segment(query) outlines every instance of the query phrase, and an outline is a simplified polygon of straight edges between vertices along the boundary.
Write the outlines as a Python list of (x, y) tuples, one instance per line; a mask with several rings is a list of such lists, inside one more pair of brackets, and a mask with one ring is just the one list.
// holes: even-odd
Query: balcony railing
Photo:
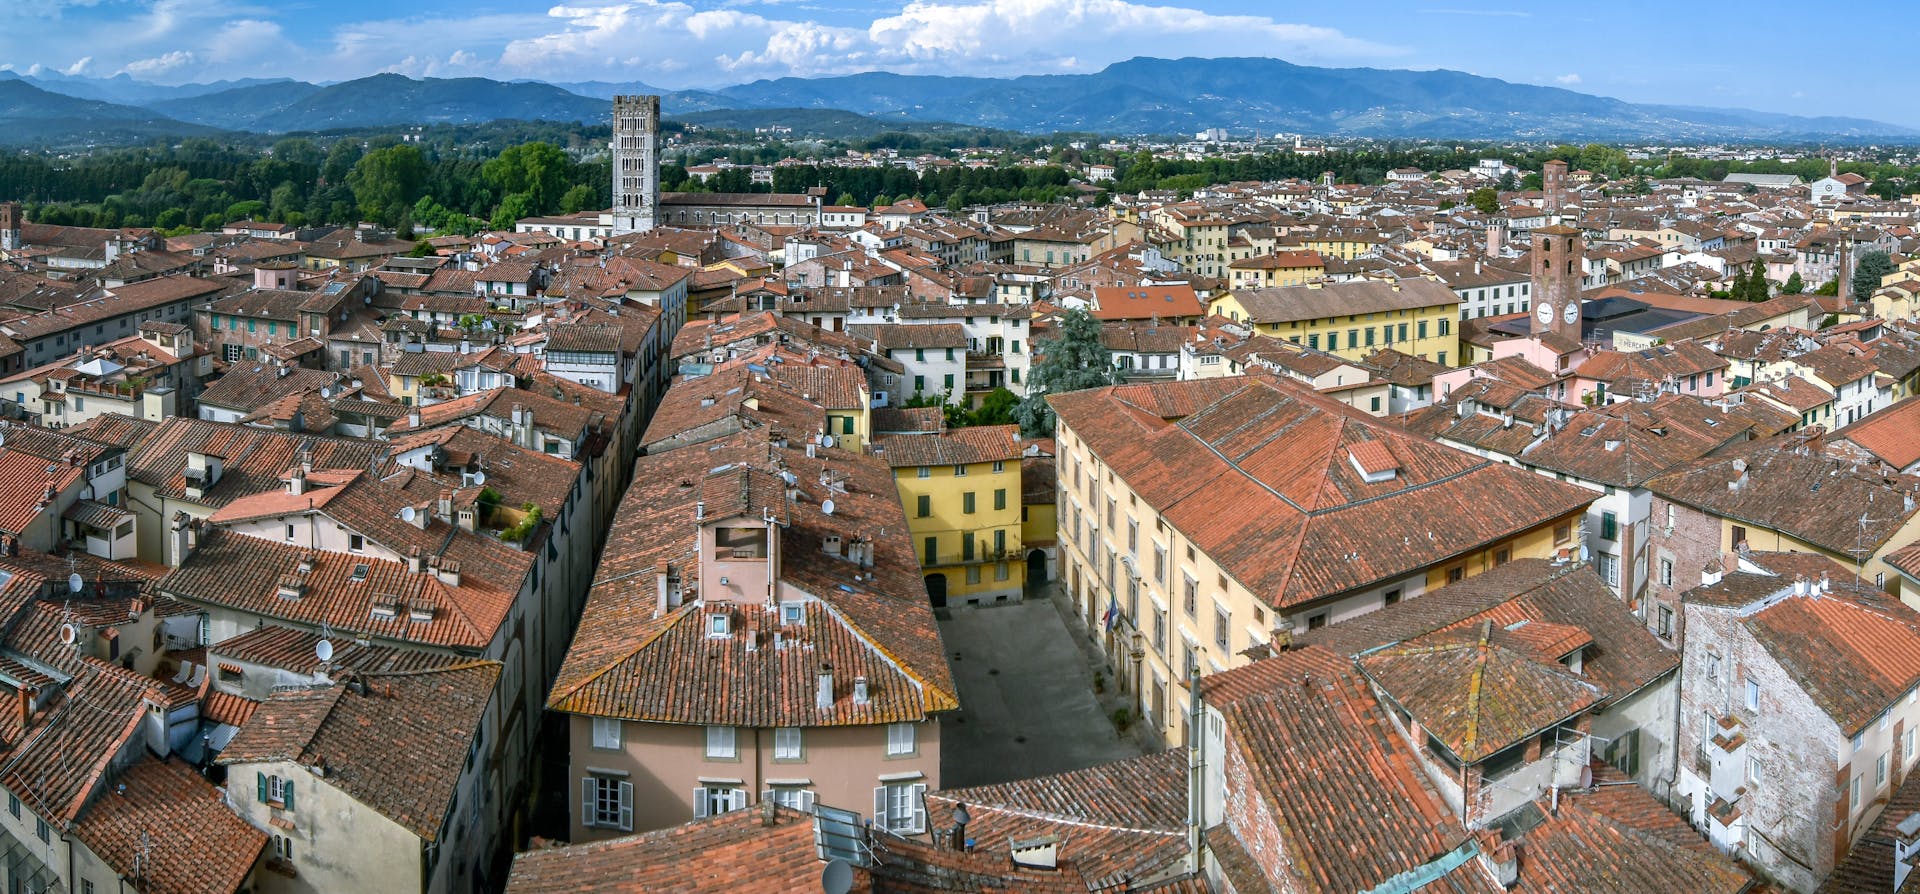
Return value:
[(1009, 541), (1004, 548), (997, 548), (992, 546), (976, 547), (970, 555), (960, 550), (942, 551), (936, 554), (920, 553), (923, 567), (949, 566), (1006, 561), (1022, 558), (1024, 551), (1022, 545), (1016, 541)]

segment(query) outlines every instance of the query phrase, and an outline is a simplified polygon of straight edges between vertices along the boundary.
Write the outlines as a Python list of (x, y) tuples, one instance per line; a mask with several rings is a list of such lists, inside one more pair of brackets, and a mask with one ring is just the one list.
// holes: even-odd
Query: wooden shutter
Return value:
[(696, 819), (708, 817), (708, 802), (705, 788), (702, 787), (694, 789), (694, 816)]
[(581, 825), (586, 828), (594, 828), (596, 824), (595, 798), (597, 791), (596, 779), (590, 777), (582, 778), (581, 801)]
[(257, 801), (264, 803), (268, 801), (268, 795), (266, 775), (262, 772), (257, 771), (256, 775), (257, 789)]
[(925, 784), (916, 784), (912, 786), (911, 801), (911, 833), (918, 834), (926, 831), (926, 809), (924, 797), (927, 788)]
[(633, 786), (631, 782), (621, 781), (619, 785), (618, 793), (619, 797), (619, 826), (622, 831), (632, 831), (633, 825)]
[(294, 795), (294, 782), (290, 779), (282, 781), (282, 801), (284, 809), (289, 810), (293, 810), (295, 806)]

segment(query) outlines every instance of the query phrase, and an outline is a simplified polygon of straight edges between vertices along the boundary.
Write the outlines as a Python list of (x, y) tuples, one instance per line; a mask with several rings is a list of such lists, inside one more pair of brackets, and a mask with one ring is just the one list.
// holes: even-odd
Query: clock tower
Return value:
[(1536, 337), (1552, 331), (1576, 341), (1581, 341), (1581, 285), (1584, 274), (1584, 249), (1581, 231), (1572, 227), (1553, 225), (1532, 230), (1531, 275), (1532, 310), (1531, 333)]

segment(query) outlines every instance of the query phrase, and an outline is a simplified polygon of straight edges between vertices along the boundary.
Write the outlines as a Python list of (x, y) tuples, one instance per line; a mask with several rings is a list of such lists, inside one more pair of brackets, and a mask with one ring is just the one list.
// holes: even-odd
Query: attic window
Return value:
[(730, 636), (730, 617), (724, 613), (715, 613), (708, 616), (708, 626), (707, 635), (711, 638), (724, 638)]
[(362, 581), (366, 580), (370, 573), (370, 567), (366, 564), (358, 563), (353, 566), (353, 570), (349, 580), (354, 581)]
[(1349, 460), (1355, 469), (1366, 483), (1381, 483), (1395, 478), (1399, 468), (1399, 462), (1381, 441), (1362, 441), (1350, 445), (1348, 449)]

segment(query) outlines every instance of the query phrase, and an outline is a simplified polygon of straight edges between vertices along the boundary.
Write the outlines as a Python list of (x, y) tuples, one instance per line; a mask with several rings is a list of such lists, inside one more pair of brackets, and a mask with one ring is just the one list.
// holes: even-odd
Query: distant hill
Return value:
[(480, 78), (414, 79), (396, 74), (381, 74), (322, 87), (306, 84), (240, 88), (201, 97), (177, 107), (181, 114), (206, 120), (234, 121), (233, 126), (265, 133), (345, 128), (447, 123), (471, 123), (508, 119), (599, 122), (610, 115), (607, 103), (537, 82), (509, 83)]
[(285, 80), (235, 88), (204, 95), (164, 100), (147, 104), (147, 108), (176, 119), (225, 129), (249, 131), (259, 129), (260, 121), (326, 89), (317, 85), (299, 81)]
[[(793, 137), (823, 137), (860, 138), (903, 129), (903, 121), (885, 120), (836, 109), (789, 109), (734, 109), (694, 112), (672, 115), (672, 120), (690, 125), (737, 130), (752, 130), (760, 128), (782, 127), (790, 129)], [(936, 132), (980, 129), (975, 127), (939, 122), (904, 122), (918, 132)]]
[(199, 96), (231, 89), (278, 82), (289, 82), (291, 79), (265, 79), (253, 78), (178, 85), (162, 85), (136, 80), (123, 72), (106, 79), (44, 71), (35, 75), (20, 75), (21, 79), (50, 92), (87, 99), (145, 107), (154, 102)]
[[(719, 89), (661, 92), (664, 113), (678, 120), (739, 129), (780, 123), (814, 135), (864, 136), (876, 128), (921, 130), (963, 126), (1045, 133), (1063, 131), (1126, 134), (1182, 134), (1219, 126), (1239, 134), (1285, 132), (1333, 136), (1554, 141), (1920, 141), (1920, 130), (1859, 118), (1805, 117), (1746, 110), (1636, 104), (1552, 87), (1518, 84), (1458, 72), (1311, 67), (1268, 58), (1180, 59), (1136, 58), (1087, 74), (984, 78), (869, 73), (837, 77), (763, 80)], [(198, 126), (271, 133), (518, 119), (604, 123), (613, 94), (659, 92), (639, 81), (503, 82), (480, 78), (420, 79), (384, 74), (326, 86), (286, 80), (164, 87), (119, 77), (104, 79), (43, 75), (28, 85), (80, 100), (123, 95), (95, 121), (85, 106), (54, 105), (39, 117), (63, 120), (66, 133), (104, 127), (125, 133), (186, 135), (194, 130), (153, 131), (171, 117)], [(128, 104), (150, 110), (143, 124), (125, 110)], [(848, 113), (843, 117), (798, 117), (801, 111)], [(32, 141), (16, 132), (5, 140)]]
[(1209, 127), (1387, 138), (1438, 137), (1493, 139), (1773, 139), (1874, 136), (1917, 137), (1920, 131), (1876, 121), (1643, 105), (1556, 88), (1519, 84), (1459, 72), (1318, 68), (1267, 58), (1177, 59), (1135, 58), (1090, 74), (1025, 76), (1007, 79), (870, 73), (830, 78), (762, 80), (717, 91), (744, 107), (840, 108), (870, 116), (944, 121), (1033, 132), (1188, 133)]
[(68, 96), (44, 90), (18, 78), (0, 79), (0, 144), (69, 146), (133, 142), (160, 136), (182, 137), (215, 134), (215, 129), (172, 120), (145, 109)]

